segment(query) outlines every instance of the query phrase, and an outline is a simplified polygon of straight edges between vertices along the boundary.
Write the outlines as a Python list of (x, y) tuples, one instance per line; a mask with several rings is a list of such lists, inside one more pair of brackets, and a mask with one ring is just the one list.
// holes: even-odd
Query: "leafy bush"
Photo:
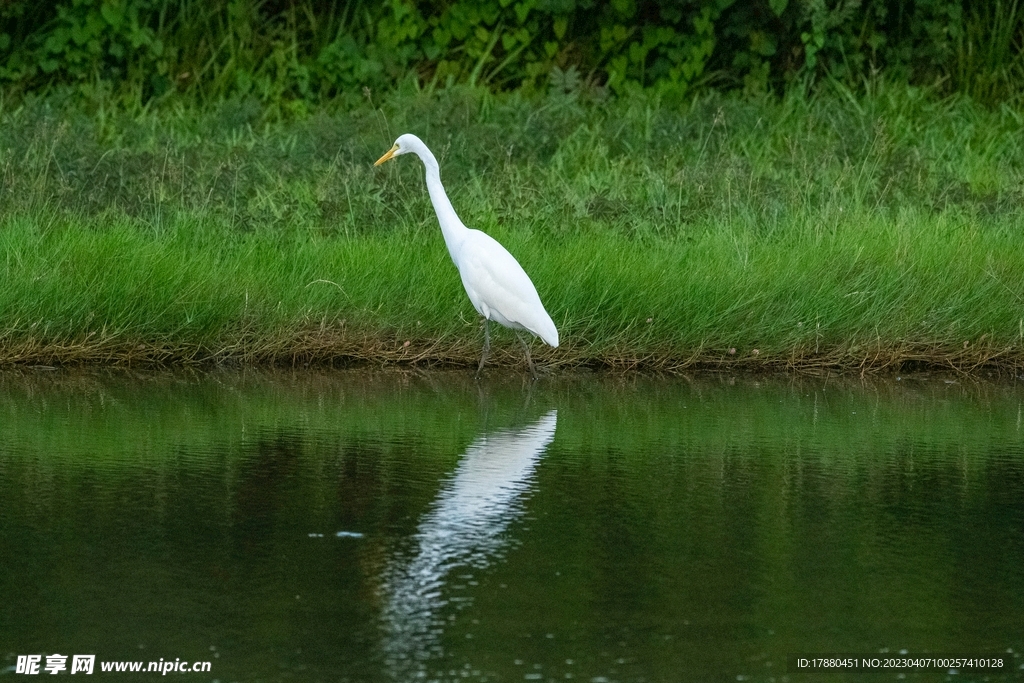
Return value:
[(141, 103), (176, 92), (207, 99), (241, 95), (301, 109), (307, 103), (392, 87), (408, 79), (429, 88), (461, 82), (501, 89), (600, 89), (620, 96), (645, 88), (678, 98), (705, 87), (772, 92), (830, 77), (855, 88), (882, 72), (890, 78), (958, 90), (992, 103), (1019, 95), (1024, 78), (1021, 43), (1024, 11), (1016, 0), (969, 3), (958, 0), (632, 0), (450, 0), (438, 3), (409, 0), (178, 0), (8, 0), (0, 5), (0, 86), (12, 94), (69, 86), (82, 92), (113, 92)]

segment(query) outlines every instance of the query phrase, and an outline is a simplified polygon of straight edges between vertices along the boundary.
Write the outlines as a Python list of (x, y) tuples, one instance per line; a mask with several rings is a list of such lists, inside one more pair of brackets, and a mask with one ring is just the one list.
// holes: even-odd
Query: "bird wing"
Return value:
[(538, 336), (551, 346), (558, 347), (558, 333), (553, 322), (541, 303), (539, 296), (531, 280), (519, 263), (497, 240), (478, 230), (471, 230), (460, 246), (455, 261), (468, 296), (478, 312), (485, 317), (511, 327), (520, 327)]

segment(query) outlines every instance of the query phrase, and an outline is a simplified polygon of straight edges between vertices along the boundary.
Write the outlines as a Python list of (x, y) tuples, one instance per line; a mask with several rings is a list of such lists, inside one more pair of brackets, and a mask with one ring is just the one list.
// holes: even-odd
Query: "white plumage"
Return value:
[[(466, 291), (473, 306), (484, 318), (485, 341), (478, 372), (482, 369), (489, 351), (489, 320), (518, 331), (525, 330), (539, 337), (550, 346), (557, 347), (559, 343), (558, 331), (545, 309), (531, 280), (519, 263), (499, 242), (482, 231), (467, 228), (458, 217), (448, 198), (441, 182), (437, 160), (424, 143), (416, 135), (404, 134), (397, 139), (394, 146), (374, 164), (379, 165), (395, 156), (408, 153), (415, 153), (424, 164), (427, 188), (451, 257), (459, 272)], [(531, 372), (536, 377), (528, 346), (520, 336)]]

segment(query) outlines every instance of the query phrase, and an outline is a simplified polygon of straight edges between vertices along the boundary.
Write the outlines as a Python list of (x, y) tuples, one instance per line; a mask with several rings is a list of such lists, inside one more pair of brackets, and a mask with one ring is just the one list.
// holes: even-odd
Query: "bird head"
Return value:
[(423, 146), (422, 141), (414, 135), (410, 134), (403, 134), (397, 139), (392, 148), (373, 164), (378, 166), (396, 156), (411, 152), (415, 152), (417, 148)]

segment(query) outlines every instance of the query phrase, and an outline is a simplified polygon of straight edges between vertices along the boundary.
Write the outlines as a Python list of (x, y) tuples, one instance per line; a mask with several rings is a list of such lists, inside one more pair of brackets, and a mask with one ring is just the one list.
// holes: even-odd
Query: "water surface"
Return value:
[[(1015, 668), (987, 677), (1004, 681), (1024, 674), (1024, 386), (932, 377), (888, 378), (866, 383), (824, 379), (702, 377), (665, 379), (576, 375), (531, 382), (495, 370), (480, 384), (463, 372), (417, 373), (353, 372), (154, 374), (61, 371), (0, 373), (0, 668), (13, 676), (18, 654), (92, 653), (104, 661), (211, 661), (210, 673), (176, 674), (192, 681), (785, 681), (841, 680), (853, 677), (786, 672), (792, 653), (1004, 652)], [(909, 680), (984, 680), (980, 673), (907, 674)], [(158, 681), (159, 674), (97, 674), (103, 677)], [(896, 680), (896, 673), (875, 673), (863, 680)]]

